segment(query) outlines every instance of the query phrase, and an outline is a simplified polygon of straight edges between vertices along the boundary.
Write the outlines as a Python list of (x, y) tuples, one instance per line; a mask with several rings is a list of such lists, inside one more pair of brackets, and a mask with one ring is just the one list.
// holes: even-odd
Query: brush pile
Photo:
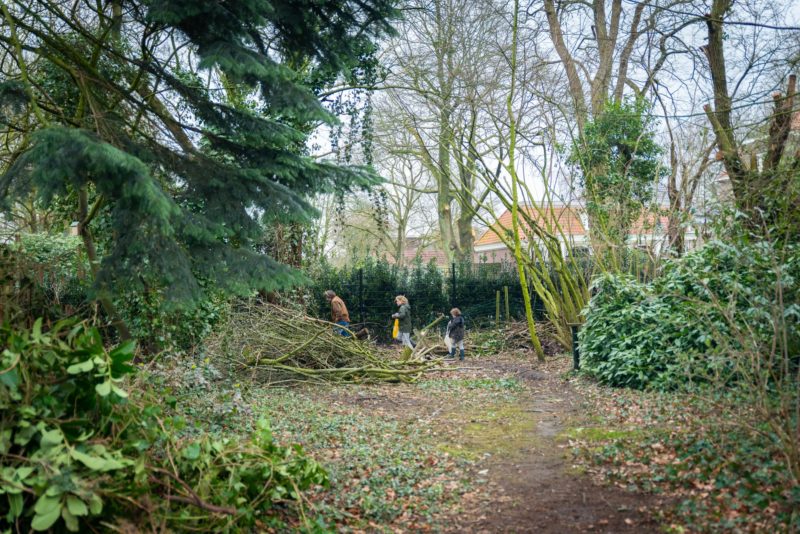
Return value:
[(308, 316), (300, 311), (265, 303), (247, 302), (239, 305), (231, 312), (227, 321), (208, 342), (208, 353), (230, 360), (239, 368), (251, 370), (260, 378), (272, 384), (315, 381), (324, 382), (414, 382), (423, 373), (437, 365), (437, 361), (424, 359), (423, 354), (406, 352), (399, 358), (389, 353), (380, 354), (372, 343), (339, 335), (334, 324)]
[[(506, 348), (514, 350), (520, 349), (533, 350), (532, 346), (527, 321), (515, 321), (505, 326)], [(547, 356), (555, 356), (563, 353), (567, 351), (557, 340), (555, 329), (550, 322), (538, 321), (536, 324), (536, 331), (543, 349)]]

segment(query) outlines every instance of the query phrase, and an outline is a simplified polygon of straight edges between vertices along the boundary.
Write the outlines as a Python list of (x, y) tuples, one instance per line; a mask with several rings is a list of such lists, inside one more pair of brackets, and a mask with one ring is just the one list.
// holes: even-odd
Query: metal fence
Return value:
[[(355, 325), (368, 327), (379, 339), (389, 337), (392, 321), (391, 316), (396, 310), (394, 299), (396, 295), (404, 295), (409, 299), (412, 311), (412, 322), (415, 328), (424, 327), (441, 314), (449, 315), (450, 308), (456, 307), (460, 309), (469, 327), (482, 326), (509, 319), (524, 317), (524, 305), (516, 268), (509, 264), (452, 264), (447, 270), (432, 265), (417, 264), (407, 267), (400, 267), (381, 260), (370, 260), (359, 266), (338, 268), (324, 268), (311, 274), (312, 283), (306, 288), (313, 293), (309, 295), (319, 316), (325, 317), (329, 309), (323, 295), (325, 289), (331, 289), (344, 299), (349, 309), (351, 319)], [(533, 291), (531, 297), (535, 314), (540, 320), (544, 315), (544, 308)]]

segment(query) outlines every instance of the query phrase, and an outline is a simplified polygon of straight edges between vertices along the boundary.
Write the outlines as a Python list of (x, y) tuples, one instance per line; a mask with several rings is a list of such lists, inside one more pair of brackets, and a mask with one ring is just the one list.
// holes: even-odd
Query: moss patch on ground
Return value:
[(558, 435), (557, 439), (561, 441), (570, 440), (580, 440), (591, 443), (598, 443), (615, 440), (626, 439), (634, 439), (643, 436), (643, 432), (639, 429), (626, 429), (603, 427), (577, 427), (570, 428)]

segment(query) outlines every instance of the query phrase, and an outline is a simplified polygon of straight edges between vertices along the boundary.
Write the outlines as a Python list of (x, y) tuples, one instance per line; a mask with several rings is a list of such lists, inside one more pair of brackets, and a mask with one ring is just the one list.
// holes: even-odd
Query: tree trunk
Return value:
[(587, 112), (584, 94), (582, 85), (575, 62), (568, 49), (564, 39), (553, 0), (544, 0), (544, 9), (546, 14), (552, 42), (561, 61), (564, 66), (567, 76), (570, 94), (573, 100), (575, 107), (578, 131), (582, 133), (587, 117)]
[(453, 228), (451, 180), (450, 157), (450, 150), (452, 143), (452, 135), (450, 127), (450, 118), (448, 110), (443, 110), (440, 114), (440, 124), (438, 156), (437, 205), (441, 246), (450, 264), (454, 259), (458, 246), (455, 240)]
[(519, 224), (519, 189), (518, 177), (515, 166), (516, 124), (516, 118), (513, 111), (518, 41), (518, 22), (519, 0), (515, 0), (512, 30), (512, 44), (510, 72), (511, 80), (511, 85), (506, 103), (509, 122), (509, 161), (507, 169), (512, 179), (512, 230), (514, 241), (514, 252), (523, 298), (530, 338), (539, 361), (545, 361), (545, 356), (540, 341), (537, 335), (532, 309), (529, 289), (525, 269), (525, 262), (523, 257)]
[[(99, 270), (99, 261), (91, 232), (89, 228), (89, 224), (94, 216), (99, 205), (100, 199), (90, 212), (88, 208), (88, 193), (86, 185), (79, 190), (79, 220), (78, 230), (85, 246), (93, 278), (96, 284)], [(101, 295), (96, 299), (103, 308), (111, 321), (113, 326), (116, 328), (121, 340), (126, 340), (131, 339), (131, 334), (127, 326), (120, 317), (111, 299), (103, 295), (101, 290)]]

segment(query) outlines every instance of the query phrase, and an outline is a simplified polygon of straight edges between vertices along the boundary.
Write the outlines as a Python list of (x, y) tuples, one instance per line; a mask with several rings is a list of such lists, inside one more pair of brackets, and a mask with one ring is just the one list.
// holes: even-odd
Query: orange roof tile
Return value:
[[(534, 221), (548, 229), (556, 230), (554, 223), (558, 223), (566, 236), (586, 235), (578, 210), (565, 206), (561, 207), (539, 208), (531, 206), (520, 206), (520, 210), (524, 210)], [(494, 225), (485, 231), (475, 244), (476, 246), (502, 243), (497, 231), (507, 232), (512, 229), (511, 210), (506, 210)], [(520, 223), (524, 231), (529, 228), (521, 218)]]
[[(578, 208), (566, 206), (558, 206), (550, 208), (537, 208), (530, 206), (520, 206), (534, 221), (553, 232), (557, 231), (556, 222), (565, 236), (583, 236), (587, 233), (580, 216), (581, 212)], [(502, 243), (497, 231), (510, 232), (512, 227), (511, 210), (506, 210), (494, 225), (485, 231), (475, 244), (477, 246)], [(663, 232), (668, 224), (668, 217), (661, 215), (656, 218), (656, 214), (650, 212), (641, 216), (631, 227), (631, 234), (650, 235), (659, 223)], [(529, 229), (524, 220), (520, 218), (520, 226), (525, 230)]]
[(669, 223), (669, 217), (665, 215), (658, 215), (652, 212), (647, 212), (638, 218), (631, 227), (630, 234), (647, 235), (654, 234), (653, 230), (657, 229), (664, 233), (665, 233)]

